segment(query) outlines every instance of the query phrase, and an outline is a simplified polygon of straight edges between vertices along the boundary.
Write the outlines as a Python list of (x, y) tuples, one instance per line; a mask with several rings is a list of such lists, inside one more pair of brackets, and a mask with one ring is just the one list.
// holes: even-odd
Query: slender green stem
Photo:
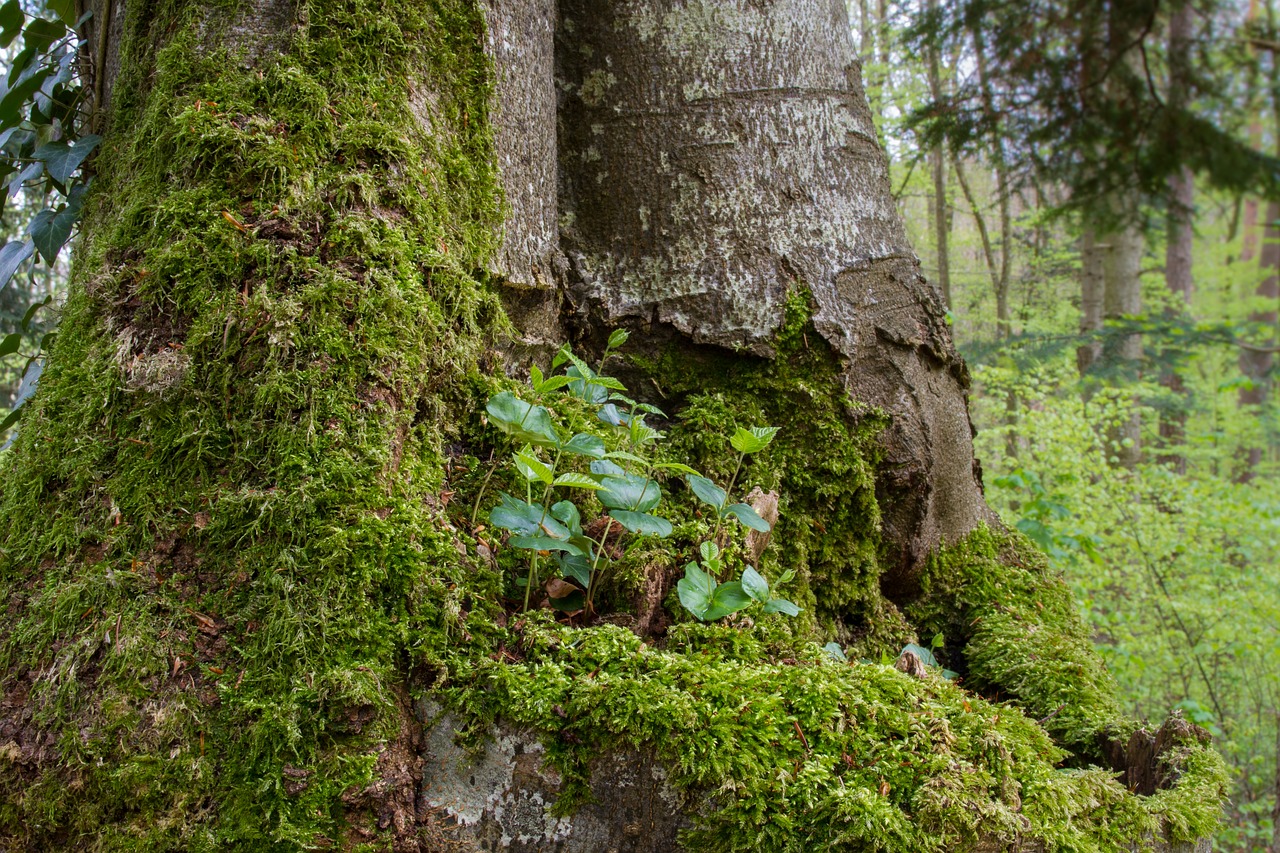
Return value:
[(490, 459), (491, 465), (477, 496), (471, 517), (470, 525), (472, 530), (475, 530), (477, 522), (479, 509), (485, 493), (498, 464), (495, 454), (492, 450)]
[(712, 536), (711, 541), (718, 543), (718, 537), (721, 531), (723, 525), (725, 508), (728, 504), (732, 491), (742, 467), (743, 462), (746, 454), (740, 453), (737, 461), (737, 465), (728, 487), (725, 492), (725, 498), (721, 506), (717, 508), (717, 524)]

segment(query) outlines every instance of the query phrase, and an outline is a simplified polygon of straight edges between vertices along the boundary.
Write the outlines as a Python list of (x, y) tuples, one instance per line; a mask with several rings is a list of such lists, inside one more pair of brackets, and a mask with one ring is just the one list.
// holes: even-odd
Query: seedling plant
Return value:
[[(670, 521), (657, 514), (664, 496), (659, 477), (682, 474), (695, 496), (712, 509), (716, 523), (712, 536), (698, 547), (703, 566), (691, 561), (678, 585), (679, 602), (700, 621), (714, 621), (759, 602), (767, 613), (798, 614), (799, 608), (790, 601), (773, 597), (768, 582), (754, 567), (746, 566), (739, 580), (719, 580), (727, 571), (716, 539), (730, 520), (762, 533), (772, 528), (749, 504), (729, 501), (747, 456), (764, 451), (778, 431), (771, 427), (737, 428), (729, 443), (739, 453), (729, 487), (724, 489), (686, 464), (659, 459), (657, 451), (664, 434), (645, 422), (648, 416), (666, 417), (657, 407), (631, 399), (621, 381), (602, 373), (609, 358), (627, 341), (628, 333), (619, 329), (611, 335), (598, 366), (594, 370), (566, 346), (554, 357), (548, 377), (536, 365), (531, 368), (529, 385), (533, 398), (551, 402), (556, 391), (573, 396), (591, 406), (602, 433), (581, 431), (572, 434), (558, 426), (554, 410), (505, 390), (492, 396), (485, 407), (490, 421), (517, 443), (510, 462), (525, 484), (524, 497), (500, 492), (500, 502), (488, 513), (491, 526), (509, 532), (507, 544), (528, 553), (523, 606), (528, 610), (534, 588), (545, 587), (553, 607), (561, 611), (593, 613), (600, 582), (613, 564), (611, 544), (616, 547), (624, 529), (637, 537), (669, 538), (675, 531)], [(594, 493), (605, 521), (584, 526), (582, 509), (574, 496), (583, 492)], [(779, 586), (794, 576), (789, 572), (777, 581)]]

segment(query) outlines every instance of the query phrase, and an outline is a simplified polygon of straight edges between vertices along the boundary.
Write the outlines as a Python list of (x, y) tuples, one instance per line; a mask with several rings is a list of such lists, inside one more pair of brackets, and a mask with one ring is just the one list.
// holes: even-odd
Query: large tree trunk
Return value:
[[(1126, 770), (1136, 752), (1111, 735), (1130, 731), (1063, 585), (1019, 538), (987, 528), (965, 401), (966, 373), (897, 220), (839, 4), (819, 0), (564, 4), (557, 30), (548, 1), (263, 0), (235, 7), (132, 1), (111, 17), (104, 143), (61, 334), (2, 477), (0, 567), (7, 617), (0, 629), (0, 845), (10, 849), (393, 849), (667, 850), (681, 837), (694, 849), (1018, 849), (1039, 844), (1135, 844), (1176, 824), (1192, 835), (1209, 831), (1223, 782), (1219, 762), (1185, 726), (1165, 745), (1182, 758), (1155, 807), (1106, 775), (1059, 772), (1060, 759)], [(712, 473), (725, 466), (724, 427), (773, 422), (785, 431), (749, 475), (779, 493), (782, 516), (761, 566), (773, 579), (792, 568), (802, 618), (710, 627), (653, 619), (641, 637), (614, 624), (565, 625), (505, 607), (511, 556), (468, 516), (488, 498), (485, 459), (507, 452), (478, 414), (485, 397), (567, 333), (586, 351), (617, 323), (634, 329), (634, 359), (620, 370), (636, 393), (669, 409), (669, 444)], [(932, 636), (967, 688), (873, 664), (834, 664), (811, 641), (835, 638), (874, 658)], [(631, 548), (638, 587), (658, 597), (695, 540)], [(673, 501), (681, 526), (707, 525)]]

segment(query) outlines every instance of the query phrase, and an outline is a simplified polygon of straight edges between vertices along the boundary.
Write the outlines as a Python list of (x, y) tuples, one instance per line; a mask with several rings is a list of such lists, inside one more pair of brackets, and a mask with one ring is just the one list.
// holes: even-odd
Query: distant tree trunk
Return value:
[(1101, 331), (1103, 324), (1103, 307), (1105, 291), (1103, 269), (1103, 249), (1097, 245), (1097, 236), (1094, 228), (1090, 225), (1082, 233), (1080, 247), (1081, 270), (1080, 275), (1081, 310), (1080, 333), (1087, 338), (1077, 349), (1077, 366), (1079, 375), (1083, 378), (1088, 375), (1101, 355), (1101, 342), (1097, 336)]
[[(1244, 228), (1244, 247), (1241, 258), (1245, 263), (1253, 259), (1258, 234), (1261, 230), (1261, 247), (1256, 250), (1260, 272), (1263, 276), (1254, 294), (1263, 307), (1250, 313), (1249, 321), (1271, 332), (1262, 339), (1263, 351), (1242, 349), (1239, 359), (1240, 369), (1250, 383), (1239, 392), (1239, 405), (1249, 411), (1261, 415), (1264, 406), (1270, 401), (1274, 384), (1275, 355), (1265, 349), (1274, 346), (1276, 341), (1277, 305), (1280, 300), (1280, 204), (1274, 201), (1268, 202), (1262, 227), (1258, 228), (1257, 222), (1259, 203), (1251, 198), (1247, 203)], [(1280, 131), (1280, 56), (1271, 51), (1267, 93), (1273, 117), (1273, 132)], [(1242, 448), (1238, 481), (1247, 482), (1253, 479), (1266, 451), (1265, 445), (1256, 444)], [(1274, 9), (1272, 2), (1267, 2), (1265, 8), (1271, 32), (1275, 31)], [(1276, 147), (1280, 152), (1280, 137), (1276, 137)], [(1257, 12), (1255, 3), (1250, 10), (1251, 16)]]
[[(1174, 303), (1169, 310), (1169, 319), (1175, 319), (1188, 311), (1193, 288), (1192, 269), (1194, 177), (1189, 167), (1184, 167), (1169, 180), (1165, 273), (1166, 285)], [(1190, 81), (1190, 54), (1194, 12), (1188, 0), (1179, 0), (1174, 6), (1169, 24), (1168, 51), (1170, 67), (1168, 101), (1171, 110), (1185, 107)], [(1174, 410), (1162, 413), (1159, 429), (1165, 450), (1159, 460), (1182, 473), (1186, 470), (1185, 457), (1176, 450), (1184, 440), (1186, 419), (1184, 404), (1186, 392), (1181, 376), (1170, 366), (1164, 366), (1159, 380), (1175, 399)]]
[[(1139, 315), (1142, 309), (1140, 272), (1145, 240), (1140, 228), (1134, 224), (1126, 224), (1108, 234), (1103, 259), (1103, 280), (1104, 284), (1103, 321), (1123, 322)], [(1134, 333), (1124, 333), (1106, 337), (1100, 359), (1105, 368), (1126, 381), (1137, 378), (1142, 354), (1141, 335)], [(1119, 465), (1132, 468), (1141, 458), (1140, 416), (1135, 410), (1127, 419), (1109, 431), (1109, 438)]]

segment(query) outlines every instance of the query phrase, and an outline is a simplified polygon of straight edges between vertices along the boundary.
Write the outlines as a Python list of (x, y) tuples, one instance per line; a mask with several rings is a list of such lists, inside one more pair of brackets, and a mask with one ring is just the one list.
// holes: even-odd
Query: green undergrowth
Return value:
[(1062, 770), (1058, 766), (1068, 755), (1033, 721), (1012, 705), (985, 700), (934, 673), (919, 680), (882, 665), (837, 663), (813, 644), (787, 642), (768, 623), (748, 632), (736, 627), (685, 625), (674, 629), (663, 647), (650, 646), (624, 629), (609, 627), (573, 630), (531, 616), (514, 639), (524, 659), (515, 665), (476, 660), (463, 685), (445, 692), (454, 705), (469, 712), (477, 733), (501, 718), (542, 734), (550, 757), (569, 782), (561, 808), (569, 810), (586, 789), (588, 760), (601, 749), (658, 750), (674, 784), (709, 793), (714, 807), (701, 815), (683, 838), (689, 849), (711, 851), (844, 849), (911, 852), (969, 849), (978, 844), (1040, 844), (1052, 851), (1115, 851), (1159, 837), (1194, 840), (1215, 827), (1226, 774), (1217, 754), (1195, 742), (1178, 745), (1183, 775), (1175, 788), (1148, 799), (1132, 795), (1105, 769)]
[[(1214, 755), (1188, 744), (1180, 787), (1145, 801), (1124, 793), (1107, 772), (1055, 770), (1068, 756), (1014, 706), (993, 703), (937, 677), (915, 680), (882, 666), (829, 662), (809, 639), (837, 637), (875, 658), (936, 627), (965, 656), (967, 683), (1018, 702), (1073, 749), (1112, 712), (1096, 660), (1079, 657), (1090, 693), (1061, 650), (1088, 650), (1063, 594), (980, 535), (940, 556), (912, 622), (880, 596), (874, 438), (883, 421), (846, 399), (830, 351), (810, 332), (808, 298), (796, 291), (773, 360), (674, 349), (651, 356), (669, 382), (671, 455), (723, 480), (724, 438), (741, 424), (787, 425), (742, 483), (782, 494), (781, 516), (762, 567), (771, 579), (794, 567), (801, 620), (762, 619), (752, 627), (677, 625), (659, 648), (617, 627), (568, 628), (536, 615), (503, 626), (504, 563), (479, 558), (468, 520), (493, 430), (476, 426), (498, 362), (488, 350), (510, 330), (482, 275), (502, 217), (487, 113), (491, 86), (480, 12), (467, 0), (306, 0), (289, 39), (247, 62), (235, 4), (129, 0), (126, 37), (60, 335), (0, 476), (0, 586), (7, 615), (0, 627), (0, 724), (0, 845), (16, 849), (221, 850), (380, 849), (370, 788), (402, 739), (406, 686), (433, 684), (477, 734), (498, 716), (536, 729), (572, 782), (564, 807), (581, 794), (586, 755), (603, 747), (658, 745), (680, 784), (714, 792), (717, 806), (688, 839), (691, 849), (801, 850), (829, 846), (917, 852), (987, 836), (1044, 838), (1054, 850), (1103, 850), (1155, 828), (1160, 815), (1184, 837), (1202, 834), (1217, 803)], [(631, 585), (665, 557), (640, 548), (620, 562)], [(677, 494), (677, 537), (705, 535), (706, 522)], [(1046, 638), (1053, 668), (1014, 653)], [(1082, 716), (1057, 711), (1058, 690), (1084, 697)], [(473, 466), (461, 473), (455, 445), (472, 440)], [(1004, 573), (1024, 596), (1005, 606)], [(980, 621), (958, 625), (947, 601)]]

